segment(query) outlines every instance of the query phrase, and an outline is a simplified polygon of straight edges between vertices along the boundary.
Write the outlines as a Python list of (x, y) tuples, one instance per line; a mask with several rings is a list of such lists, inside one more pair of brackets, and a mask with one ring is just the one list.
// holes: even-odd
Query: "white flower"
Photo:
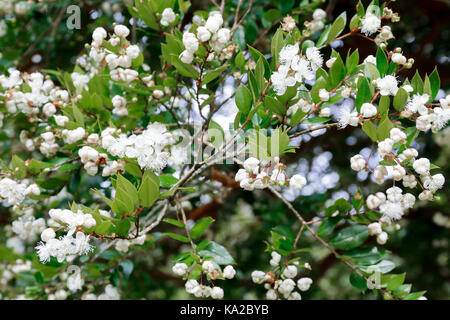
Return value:
[(98, 151), (88, 146), (84, 146), (78, 151), (78, 155), (79, 155), (82, 162), (85, 163), (89, 162), (90, 161), (94, 161), (94, 162), (98, 160), (99, 155)]
[(387, 199), (392, 202), (400, 202), (402, 198), (402, 189), (398, 188), (400, 187), (395, 187), (388, 188), (386, 191)]
[(441, 174), (437, 174), (433, 176), (426, 176), (423, 180), (423, 186), (427, 189), (433, 192), (434, 192), (443, 187), (444, 182), (445, 184), (445, 179), (443, 175)]
[(216, 33), (222, 25), (223, 23), (223, 19), (220, 13), (216, 12), (211, 14), (210, 15), (207, 20), (205, 26), (211, 33)]
[(82, 287), (84, 283), (84, 281), (81, 276), (80, 272), (77, 272), (67, 278), (67, 286), (70, 291), (75, 292), (82, 289)]
[(377, 197), (373, 195), (369, 195), (366, 201), (367, 206), (372, 210), (376, 209), (381, 203), (380, 199)]
[(51, 117), (56, 113), (56, 108), (53, 103), (46, 103), (43, 108), (43, 112), (46, 116), (50, 118)]
[(391, 30), (391, 27), (386, 25), (382, 27), (380, 32), (379, 35), (382, 39), (386, 41), (394, 38), (393, 34)]
[(433, 199), (433, 193), (429, 190), (425, 190), (419, 194), (419, 199), (423, 201), (427, 200), (428, 201), (434, 200)]
[(318, 8), (314, 10), (313, 15), (313, 19), (316, 20), (321, 20), (326, 19), (326, 12), (322, 9)]
[(321, 101), (328, 101), (330, 97), (330, 96), (329, 92), (325, 89), (320, 89), (319, 92), (319, 97)]
[(172, 8), (165, 8), (162, 13), (162, 17), (160, 21), (161, 25), (166, 26), (167, 26), (176, 20), (176, 16)]
[(117, 36), (120, 37), (125, 37), (125, 38), (129, 35), (130, 31), (126, 26), (122, 25), (119, 24), (114, 27), (114, 31)]
[(276, 300), (277, 298), (276, 292), (272, 289), (271, 289), (267, 291), (266, 296), (267, 300)]
[(56, 235), (55, 231), (51, 228), (47, 228), (41, 233), (41, 237), (42, 241), (47, 242), (50, 240), (55, 238), (56, 236)]
[(243, 165), (246, 171), (256, 174), (258, 173), (260, 161), (257, 158), (251, 157), (245, 161)]
[(418, 173), (422, 175), (428, 175), (430, 170), (430, 161), (426, 158), (421, 158), (414, 161), (413, 166), (414, 170)]
[(369, 235), (373, 235), (377, 236), (381, 234), (382, 232), (381, 224), (377, 222), (375, 222), (368, 225), (368, 229)]
[(177, 263), (172, 267), (172, 271), (176, 274), (180, 276), (182, 276), (186, 274), (188, 267), (185, 263)]
[(392, 128), (390, 132), (390, 137), (395, 143), (400, 142), (401, 142), (405, 141), (407, 137), (405, 133), (399, 129), (397, 128)]
[(69, 118), (65, 116), (57, 115), (55, 115), (54, 118), (57, 125), (62, 127), (66, 124), (65, 123), (69, 121)]
[(272, 258), (269, 263), (270, 263), (270, 265), (274, 266), (278, 266), (281, 259), (281, 255), (276, 252), (277, 251), (272, 251), (271, 256)]
[(295, 190), (300, 190), (306, 185), (307, 181), (305, 177), (299, 174), (295, 174), (297, 175), (292, 176), (289, 181), (289, 185)]
[(347, 108), (342, 108), (339, 113), (338, 120), (339, 124), (339, 128), (344, 128), (348, 126), (348, 125), (356, 127), (359, 123), (358, 113), (356, 112), (352, 112)]
[(289, 295), (288, 300), (301, 300), (301, 296), (300, 293), (296, 292), (293, 292)]
[(131, 45), (126, 48), (126, 55), (131, 59), (137, 59), (135, 58), (139, 57), (140, 51), (139, 47), (136, 45)]
[(40, 195), (40, 189), (38, 185), (33, 183), (34, 184), (29, 185), (25, 190), (25, 194), (28, 195), (32, 195), (36, 196)]
[(184, 50), (180, 55), (179, 57), (182, 62), (185, 63), (189, 64), (192, 63), (194, 57), (192, 53), (187, 50)]
[(398, 90), (398, 85), (397, 80), (394, 76), (388, 75), (383, 78), (380, 78), (376, 80), (377, 82), (377, 86), (380, 91), (380, 95), (385, 96), (386, 96), (390, 95), (395, 96)]
[(415, 203), (416, 199), (414, 195), (410, 193), (407, 193), (403, 196), (402, 201), (402, 205), (404, 209), (406, 209), (413, 208)]
[(405, 56), (404, 56), (400, 53), (394, 53), (391, 58), (392, 61), (397, 64), (402, 64), (400, 65), (406, 64), (407, 60)]
[(380, 233), (377, 237), (377, 243), (381, 245), (383, 245), (387, 242), (388, 238), (388, 234), (385, 232)]
[(230, 265), (229, 265), (225, 267), (223, 271), (223, 276), (228, 279), (233, 279), (236, 273), (235, 269)]
[(381, 19), (379, 18), (375, 15), (371, 13), (366, 13), (365, 17), (361, 20), (362, 25), (361, 32), (369, 36), (378, 31), (378, 29), (381, 25)]
[(202, 269), (207, 272), (211, 273), (215, 271), (213, 270), (217, 270), (216, 269), (214, 265), (211, 261), (204, 261), (202, 264)]
[(386, 139), (378, 143), (378, 153), (379, 153), (381, 157), (383, 157), (387, 154), (391, 152), (392, 152), (393, 147), (394, 143), (393, 139), (387, 138)]
[(311, 64), (311, 68), (315, 71), (319, 68), (322, 67), (323, 62), (323, 58), (318, 48), (314, 47), (308, 47), (306, 51), (306, 56), (308, 60), (309, 60)]
[(290, 265), (286, 267), (283, 272), (283, 276), (286, 278), (292, 278), (296, 277), (297, 273), (297, 267), (293, 265)]
[(422, 115), (427, 115), (428, 113), (428, 108), (426, 107), (426, 103), (427, 103), (429, 99), (429, 95), (428, 94), (424, 94), (420, 95), (421, 94), (415, 94), (406, 106), (407, 109), (414, 113), (418, 113)]
[(374, 116), (378, 113), (377, 109), (373, 104), (369, 103), (365, 103), (361, 106), (360, 113), (364, 118), (369, 118)]
[(306, 277), (302, 277), (304, 278), (300, 278), (297, 282), (297, 284), (298, 288), (302, 291), (306, 291), (309, 290), (310, 287), (313, 282), (311, 278)]
[(331, 109), (329, 107), (325, 107), (320, 110), (319, 117), (330, 117), (331, 113)]
[(279, 61), (280, 63), (285, 65), (290, 66), (294, 58), (294, 57), (298, 56), (299, 50), (299, 46), (297, 42), (295, 45), (290, 45), (284, 46), (281, 50), (279, 54)]
[(401, 166), (400, 165), (396, 165), (393, 170), (392, 174), (393, 178), (395, 181), (399, 181), (403, 179), (403, 178), (406, 174), (406, 173), (405, 169)]
[(192, 280), (188, 280), (185, 285), (185, 288), (188, 293), (193, 293), (194, 289), (198, 287), (199, 285), (200, 284), (196, 280), (190, 279)]
[(358, 171), (363, 170), (366, 166), (366, 160), (359, 154), (357, 154), (350, 159), (351, 164), (351, 168), (356, 171)]
[(254, 270), (251, 275), (252, 279), (253, 282), (257, 284), (262, 284), (265, 280), (265, 276), (267, 275), (263, 272), (258, 270)]
[(201, 26), (197, 28), (197, 36), (199, 40), (203, 42), (207, 41), (211, 38), (211, 34), (207, 28), (203, 26)]
[(187, 51), (191, 53), (191, 54), (195, 53), (198, 49), (199, 44), (198, 40), (193, 33), (187, 32), (186, 31), (183, 35), (183, 43)]
[(216, 286), (212, 288), (211, 293), (211, 297), (214, 299), (222, 299), (224, 295), (224, 292), (222, 288)]
[(278, 289), (279, 293), (283, 294), (285, 297), (286, 299), (294, 289), (295, 287), (295, 282), (291, 279), (286, 279), (284, 280), (283, 280)]
[(416, 179), (414, 175), (407, 175), (403, 177), (403, 184), (405, 187), (414, 188), (416, 187), (417, 183)]
[(125, 239), (118, 239), (115, 245), (115, 249), (119, 252), (125, 253), (128, 252), (130, 244), (130, 241), (129, 241)]
[(107, 37), (107, 33), (105, 29), (101, 27), (97, 27), (94, 31), (92, 37), (95, 43), (100, 46), (103, 42), (103, 40)]
[(375, 65), (376, 65), (376, 60), (375, 56), (371, 55), (370, 55), (366, 57), (363, 62), (365, 63), (363, 64), (371, 63)]

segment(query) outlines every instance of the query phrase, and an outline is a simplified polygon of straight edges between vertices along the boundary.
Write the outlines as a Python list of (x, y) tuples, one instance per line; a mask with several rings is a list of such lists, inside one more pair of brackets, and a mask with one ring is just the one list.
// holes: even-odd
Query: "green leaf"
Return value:
[(360, 109), (363, 103), (366, 103), (371, 101), (372, 95), (369, 82), (366, 78), (362, 78), (362, 79), (359, 85), (356, 97), (356, 108), (359, 113)]
[(352, 285), (356, 288), (362, 291), (365, 291), (367, 288), (367, 282), (364, 278), (357, 274), (357, 273), (354, 272), (350, 274), (349, 280)]
[(380, 123), (377, 131), (378, 140), (381, 141), (385, 140), (385, 139), (390, 137), (390, 131), (394, 126), (388, 117), (383, 118)]
[(182, 227), (186, 226), (182, 222), (175, 219), (167, 218), (163, 219), (164, 222), (171, 224), (177, 227)]
[(270, 22), (275, 22), (281, 16), (281, 12), (279, 10), (275, 9), (270, 9), (266, 11), (263, 16), (264, 19)]
[(436, 66), (435, 68), (432, 73), (431, 73), (429, 78), (430, 82), (431, 92), (431, 100), (434, 100), (440, 88), (440, 78)]
[(346, 17), (346, 12), (343, 12), (333, 23), (328, 33), (327, 39), (325, 43), (323, 44), (327, 44), (331, 42), (344, 30), (346, 23), (347, 15)]
[(148, 170), (144, 173), (141, 184), (139, 188), (138, 193), (140, 204), (140, 206), (145, 207), (149, 207), (153, 205), (155, 201), (159, 198), (160, 192), (159, 185), (155, 180), (150, 177), (151, 172)]
[(166, 188), (171, 188), (174, 184), (178, 182), (178, 179), (168, 174), (161, 174), (160, 176), (159, 174), (160, 185), (161, 187)]
[(201, 257), (202, 255), (202, 258), (213, 258), (213, 261), (219, 265), (222, 265), (235, 264), (235, 261), (226, 249), (226, 248), (219, 244), (213, 241), (211, 241), (204, 249), (198, 252)]
[(343, 218), (339, 217), (332, 217), (324, 220), (319, 227), (317, 232), (320, 237), (326, 237), (332, 234), (333, 231), (336, 226), (341, 220)]
[(368, 230), (367, 226), (357, 225), (353, 225), (355, 226), (350, 226), (343, 229), (338, 232), (330, 241), (331, 245), (338, 249), (347, 250), (355, 248), (364, 243), (368, 237)]
[(189, 241), (190, 240), (186, 237), (178, 234), (172, 233), (164, 233), (162, 234), (170, 237), (176, 240), (180, 241), (184, 243), (188, 243)]
[(370, 247), (366, 248), (357, 248), (350, 251), (345, 252), (341, 257), (347, 258), (355, 263), (359, 265), (372, 265), (378, 263), (388, 252), (387, 250), (376, 248), (378, 247)]
[(246, 115), (250, 112), (252, 105), (252, 101), (253, 99), (252, 94), (248, 88), (243, 85), (240, 85), (236, 92), (235, 97), (235, 102), (237, 106), (240, 111), (241, 112)]
[(200, 76), (199, 72), (191, 65), (182, 62), (177, 55), (171, 54), (170, 57), (171, 57), (171, 61), (170, 62), (182, 76), (198, 79)]
[(356, 50), (349, 56), (347, 56), (346, 63), (347, 72), (348, 74), (352, 74), (355, 70), (359, 63), (359, 54), (358, 50)]
[(374, 122), (370, 121), (367, 120), (363, 123), (362, 128), (362, 129), (372, 141), (376, 142), (377, 140), (377, 129), (373, 123)]
[(209, 226), (211, 223), (215, 221), (213, 218), (209, 217), (205, 217), (205, 218), (200, 219), (192, 228), (190, 231), (191, 238), (196, 239), (202, 236), (202, 235)]
[(388, 283), (387, 286), (387, 290), (394, 291), (398, 289), (403, 283), (405, 279), (405, 273), (402, 274), (394, 275), (393, 275), (391, 279)]
[(278, 65), (279, 57), (279, 53), (281, 49), (283, 46), (284, 37), (283, 36), (283, 32), (282, 28), (278, 28), (272, 39), (271, 44), (271, 50), (272, 58), (273, 62), (272, 63), (274, 68)]
[(123, 219), (118, 222), (116, 226), (116, 232), (119, 236), (124, 237), (128, 236), (128, 233), (131, 226), (130, 220), (128, 219)]
[(329, 71), (331, 87), (335, 87), (345, 78), (346, 74), (346, 69), (343, 62), (342, 58), (338, 55), (332, 66)]
[(19, 179), (24, 179), (26, 175), (26, 168), (25, 161), (24, 161), (19, 157), (17, 155), (13, 155), (12, 160), (12, 167), (14, 172), (13, 177)]
[(401, 111), (403, 110), (408, 99), (408, 93), (403, 88), (399, 88), (396, 95), (395, 96), (393, 101), (393, 105), (396, 110)]
[(427, 292), (425, 291), (421, 291), (417, 292), (413, 292), (408, 294), (401, 299), (405, 300), (416, 300), (420, 297), (424, 295)]
[(366, 273), (370, 273), (379, 272), (384, 274), (389, 272), (393, 270), (395, 268), (395, 264), (391, 261), (385, 260), (383, 260), (378, 263), (374, 265), (366, 266), (359, 266), (360, 270)]
[(245, 64), (245, 57), (241, 50), (236, 56), (234, 61), (236, 66), (239, 68), (243, 68)]
[(412, 86), (414, 91), (412, 92), (422, 94), (423, 92), (423, 81), (420, 76), (417, 70), (411, 81), (411, 86)]
[(388, 69), (388, 62), (387, 57), (384, 51), (379, 46), (376, 55), (376, 60), (377, 68), (380, 73), (381, 76), (384, 76), (386, 73)]
[(274, 113), (277, 114), (281, 115), (285, 115), (287, 111), (286, 112), (286, 108), (282, 105), (280, 101), (269, 96), (266, 96), (264, 99), (264, 103), (266, 107)]

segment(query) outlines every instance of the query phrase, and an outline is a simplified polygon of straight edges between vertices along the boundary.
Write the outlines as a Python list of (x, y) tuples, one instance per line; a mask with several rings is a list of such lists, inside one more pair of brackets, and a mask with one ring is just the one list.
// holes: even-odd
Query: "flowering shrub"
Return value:
[[(191, 14), (189, 1), (138, 0), (127, 7), (132, 22), (112, 23), (95, 28), (71, 71), (45, 70), (27, 73), (10, 67), (0, 77), (0, 105), (3, 149), (0, 194), (8, 225), (4, 227), (6, 237), (0, 247), (0, 293), (4, 298), (61, 299), (112, 299), (146, 297), (147, 287), (139, 297), (125, 292), (136, 266), (145, 262), (156, 272), (166, 272), (167, 277), (193, 297), (221, 299), (228, 294), (223, 288), (226, 281), (246, 281), (246, 286), (263, 287), (265, 298), (298, 300), (317, 283), (311, 274), (316, 243), (350, 270), (350, 283), (361, 292), (370, 290), (386, 299), (424, 299), (424, 290), (405, 283), (408, 276), (395, 271), (396, 264), (383, 247), (399, 229), (399, 221), (418, 203), (433, 201), (444, 186), (446, 178), (414, 141), (426, 133), (449, 136), (446, 126), (450, 118), (450, 96), (442, 93), (438, 71), (409, 79), (402, 74), (415, 63), (403, 50), (389, 45), (394, 36), (391, 26), (401, 19), (386, 3), (357, 4), (355, 12), (341, 14), (332, 21), (317, 1), (302, 1), (298, 8), (269, 9), (261, 19), (277, 28), (268, 50), (257, 50), (246, 37), (243, 24), (253, 9), (252, 2), (239, 1), (231, 15), (229, 8), (213, 2), (214, 7)], [(346, 165), (356, 173), (372, 177), (372, 188), (356, 187), (351, 198), (321, 198), (311, 209), (298, 203), (312, 194), (305, 191), (314, 175), (297, 169), (288, 159), (294, 153), (302, 154), (302, 142), (318, 133), (329, 136), (352, 127), (360, 132), (361, 140), (373, 150), (348, 157)], [(266, 242), (267, 263), (246, 273), (240, 271), (240, 258), (228, 249), (247, 239), (246, 233), (261, 231), (249, 205), (239, 201), (240, 212), (224, 220), (214, 214), (213, 206), (232, 197), (239, 189), (254, 193), (256, 197), (271, 199), (271, 204), (254, 205), (261, 213), (277, 204), (281, 222), (288, 216), (290, 220), (265, 231), (260, 243)], [(362, 58), (358, 49), (347, 52), (336, 50), (345, 39), (353, 37), (364, 37), (374, 54)], [(5, 15), (24, 15), (32, 3), (1, 1)], [(150, 40), (158, 42), (158, 53), (151, 52), (152, 62), (145, 51)], [(14, 21), (0, 20), (0, 41)], [(169, 264), (159, 265), (152, 260), (163, 254), (171, 259)]]

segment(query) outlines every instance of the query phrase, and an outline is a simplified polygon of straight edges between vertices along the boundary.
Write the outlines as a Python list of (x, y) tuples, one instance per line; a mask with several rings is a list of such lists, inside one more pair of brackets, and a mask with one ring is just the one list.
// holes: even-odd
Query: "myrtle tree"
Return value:
[[(135, 0), (113, 9), (127, 19), (117, 23), (107, 14), (88, 33), (85, 44), (72, 65), (27, 72), (14, 67), (17, 56), (3, 56), (0, 80), (0, 117), (2, 125), (2, 165), (0, 173), (1, 225), (4, 234), (0, 248), (0, 293), (4, 299), (119, 299), (159, 297), (149, 292), (185, 290), (184, 297), (220, 299), (230, 297), (298, 300), (316, 285), (313, 266), (326, 252), (348, 269), (350, 276), (345, 278), (357, 291), (388, 299), (425, 299), (425, 289), (406, 283), (408, 275), (397, 271), (398, 263), (384, 246), (400, 232), (402, 219), (416, 206), (427, 206), (438, 199), (446, 181), (440, 167), (432, 163), (418, 139), (442, 132), (450, 119), (450, 97), (441, 90), (438, 69), (427, 75), (418, 69), (412, 78), (404, 74), (415, 66), (407, 52), (391, 45), (402, 12), (395, 12), (387, 1), (358, 2), (352, 12), (343, 12), (332, 19), (321, 1), (283, 1), (269, 8), (258, 1), (212, 1), (207, 8), (193, 11), (188, 0)], [(305, 160), (310, 152), (303, 145), (321, 136), (331, 140), (338, 132), (358, 141), (361, 151), (348, 156), (344, 165), (353, 191), (347, 198), (317, 191), (311, 186), (317, 176)], [(1, 1), (0, 44), (14, 42), (17, 16), (26, 16), (28, 10), (42, 10), (43, 3)], [(362, 57), (358, 48), (344, 52), (342, 43), (356, 37), (363, 38), (373, 54)], [(252, 249), (264, 246), (263, 263), (253, 264), (246, 258)], [(70, 3), (58, 7), (61, 17), (49, 30), (58, 30)], [(34, 48), (17, 47), (18, 58), (32, 54)], [(222, 217), (216, 211), (234, 205), (237, 210)], [(163, 277), (159, 287), (142, 278)], [(323, 183), (332, 185), (340, 178), (330, 174)], [(325, 151), (317, 161), (329, 163), (332, 157)], [(334, 149), (343, 154), (350, 144), (334, 145)], [(255, 32), (256, 18), (264, 29)], [(245, 243), (247, 251), (235, 249)], [(267, 39), (269, 46), (256, 46)], [(165, 292), (163, 298), (178, 296)], [(110, 3), (100, 3), (105, 11)]]

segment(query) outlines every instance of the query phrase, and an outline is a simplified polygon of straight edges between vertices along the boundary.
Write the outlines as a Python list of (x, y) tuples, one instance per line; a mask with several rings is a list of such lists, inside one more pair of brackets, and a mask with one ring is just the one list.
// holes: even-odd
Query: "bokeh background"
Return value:
[[(85, 43), (90, 43), (92, 31), (98, 26), (111, 29), (112, 22), (127, 23), (130, 18), (124, 1), (76, 1), (82, 10), (81, 30), (67, 30), (65, 9), (74, 2), (65, 1), (40, 1), (34, 10), (15, 18), (9, 17), (7, 34), (0, 39), (0, 73), (13, 66), (23, 71), (30, 72), (45, 69), (72, 70), (77, 57), (83, 52)], [(263, 298), (264, 289), (251, 283), (249, 275), (255, 269), (267, 270), (270, 257), (265, 250), (271, 229), (277, 226), (292, 230), (297, 226), (282, 204), (263, 191), (249, 193), (234, 187), (225, 195), (218, 187), (212, 194), (205, 194), (191, 199), (193, 209), (188, 213), (191, 219), (209, 215), (217, 220), (208, 236), (225, 245), (239, 263), (237, 279), (225, 282), (226, 299)], [(369, 175), (350, 171), (349, 158), (356, 153), (368, 155), (371, 149), (371, 142), (359, 129), (349, 128), (328, 133), (317, 131), (294, 142), (301, 147), (286, 159), (290, 170), (306, 174), (309, 182), (300, 195), (286, 194), (309, 220), (320, 213), (324, 208), (320, 205), (326, 199), (349, 198), (360, 188), (367, 194), (384, 188), (373, 183)], [(418, 203), (400, 223), (401, 229), (391, 234), (386, 248), (392, 251), (392, 259), (399, 264), (396, 273), (407, 272), (407, 282), (413, 283), (415, 291), (426, 290), (428, 299), (450, 299), (450, 271), (449, 266), (450, 244), (450, 194), (447, 182), (435, 201), (422, 206)], [(411, 77), (417, 68), (423, 77), (437, 66), (440, 75), (442, 88), (439, 98), (450, 93), (450, 0), (400, 0), (391, 3), (392, 9), (400, 14), (402, 21), (392, 26), (395, 39), (390, 42), (390, 48), (401, 47), (406, 55), (415, 59), (414, 67), (404, 75)], [(190, 298), (183, 289), (184, 282), (170, 272), (172, 256), (187, 248), (154, 233), (154, 244), (133, 253), (134, 271), (127, 279), (113, 273), (113, 282), (121, 280), (122, 292), (126, 292), (125, 298), (171, 299)], [(312, 246), (312, 250), (301, 259), (311, 264), (312, 270), (308, 275), (316, 282), (311, 290), (303, 294), (303, 299), (373, 299), (372, 293), (362, 295), (351, 286), (348, 279), (350, 272), (331, 255), (306, 235), (300, 241), (300, 247)], [(272, 8), (283, 10), (300, 6), (300, 0), (255, 0), (253, 9), (245, 21), (242, 37), (262, 52), (270, 52), (270, 39), (277, 26), (263, 20), (264, 12)], [(435, 135), (422, 133), (415, 146), (421, 154), (426, 154), (450, 180), (450, 127)], [(160, 35), (138, 26), (134, 35), (145, 49), (145, 62), (156, 69), (159, 65)], [(336, 44), (335, 50), (346, 53), (350, 49), (359, 49), (361, 58), (375, 53), (375, 46), (363, 38), (355, 37)], [(331, 20), (345, 10), (351, 18), (355, 10), (356, 0), (332, 0), (319, 3)], [(212, 171), (208, 177), (211, 181), (228, 182), (238, 167), (229, 166), (225, 172)], [(183, 24), (190, 21), (194, 12), (210, 7), (211, 3), (205, 0), (194, 0)], [(68, 199), (76, 201), (81, 177), (78, 182), (68, 186)], [(7, 209), (0, 207), (0, 229), (8, 224), (11, 217)], [(226, 1), (226, 11), (231, 16), (238, 0)], [(2, 139), (1, 146), (3, 152), (11, 152), (8, 142)], [(0, 242), (4, 243), (5, 235), (0, 232)], [(308, 17), (304, 16), (297, 24), (302, 24)], [(362, 1), (366, 7), (369, 1)]]

